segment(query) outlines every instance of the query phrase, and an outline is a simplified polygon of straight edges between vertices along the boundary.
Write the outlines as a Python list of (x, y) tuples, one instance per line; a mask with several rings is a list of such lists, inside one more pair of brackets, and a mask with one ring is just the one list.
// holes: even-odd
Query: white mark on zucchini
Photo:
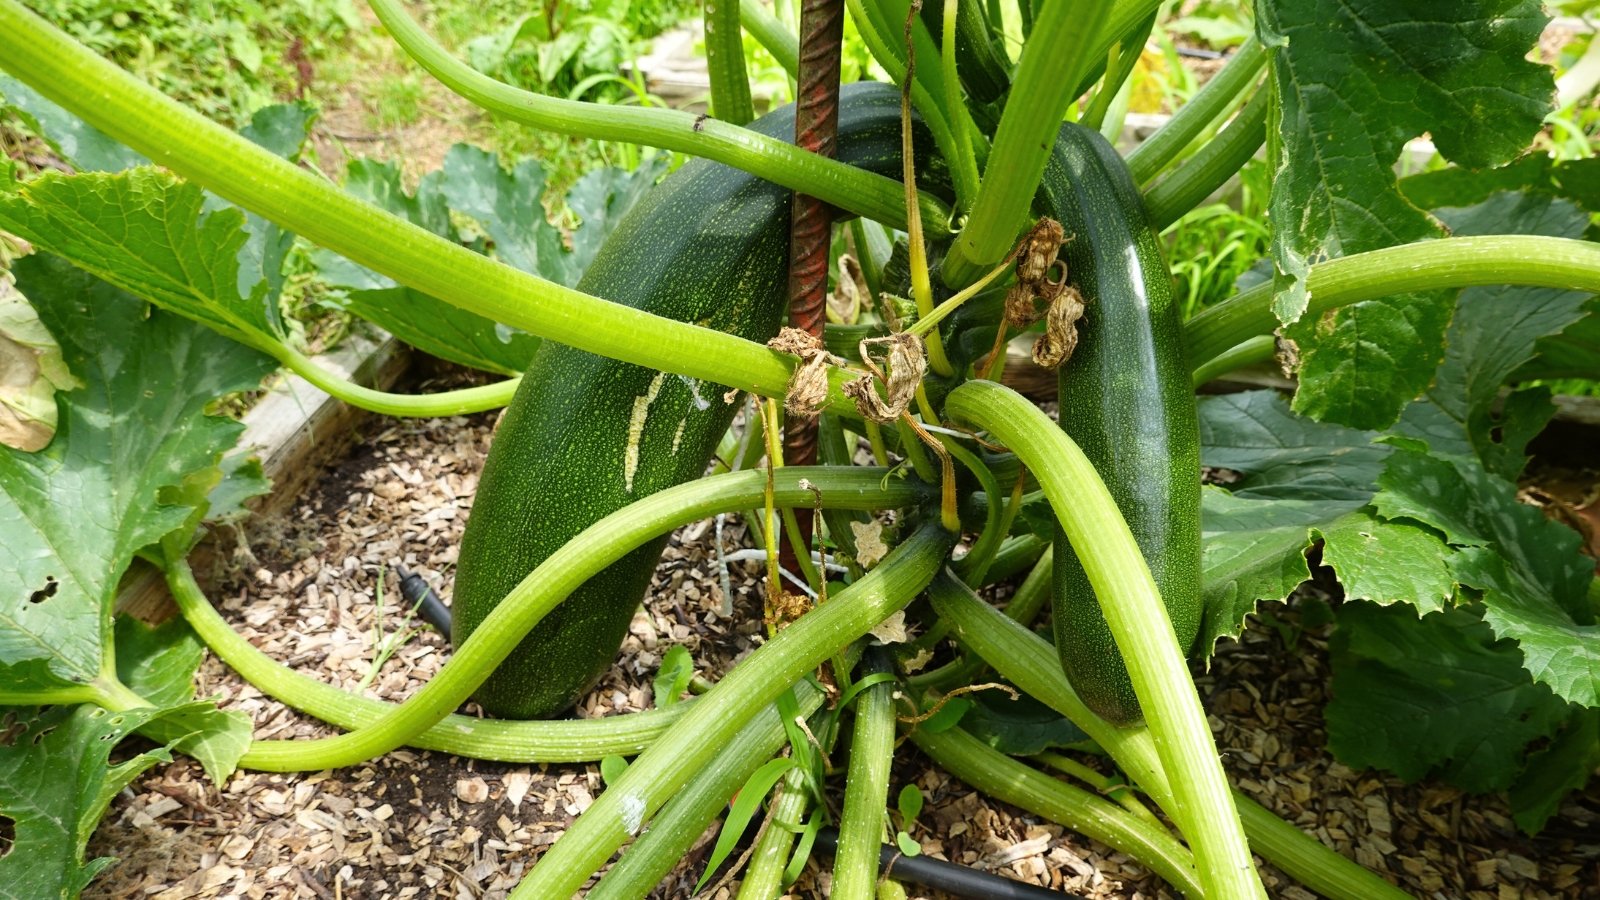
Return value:
[(658, 372), (650, 383), (645, 393), (635, 397), (628, 430), (628, 439), (625, 451), (625, 490), (631, 494), (633, 488), (633, 480), (640, 461), (640, 445), (649, 408), (660, 391), (666, 373)]
[(688, 387), (696, 409), (703, 410), (710, 408), (710, 401), (703, 398), (699, 392), (700, 380), (685, 376), (680, 374), (675, 376), (680, 380)]
[(671, 451), (674, 456), (678, 452), (684, 433), (687, 421), (687, 417), (680, 419), (675, 431)]
[(637, 836), (642, 828), (646, 809), (644, 798), (635, 793), (628, 793), (621, 798), (621, 817), (623, 825), (630, 836)]

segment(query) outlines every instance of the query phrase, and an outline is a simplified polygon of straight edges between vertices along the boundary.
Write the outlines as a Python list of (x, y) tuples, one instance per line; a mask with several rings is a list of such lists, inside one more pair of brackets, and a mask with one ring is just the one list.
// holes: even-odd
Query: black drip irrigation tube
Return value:
[[(1051, 890), (946, 861), (919, 856), (906, 856), (892, 845), (883, 845), (880, 850), (879, 871), (881, 875), (973, 900), (1086, 900), (1083, 896)], [(408, 608), (427, 624), (448, 638), (451, 633), (451, 611), (423, 577), (399, 565), (394, 569), (399, 578), (399, 590)], [(813, 847), (831, 858), (837, 849), (837, 829), (828, 826), (819, 831)]]
[[(906, 856), (891, 844), (880, 847), (879, 875), (941, 891), (954, 896), (979, 900), (1087, 900), (1080, 895), (1069, 894), (1018, 881), (951, 862), (920, 856)], [(813, 849), (830, 856), (834, 854), (837, 844), (837, 829), (829, 827), (819, 830)]]

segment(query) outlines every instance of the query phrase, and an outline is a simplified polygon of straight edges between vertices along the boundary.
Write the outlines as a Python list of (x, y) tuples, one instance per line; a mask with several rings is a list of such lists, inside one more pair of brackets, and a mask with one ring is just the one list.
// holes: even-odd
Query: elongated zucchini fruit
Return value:
[[(738, 406), (725, 387), (651, 370), (547, 342), (541, 344), (494, 438), (462, 542), (454, 590), (452, 640), (459, 645), (522, 578), (589, 524), (647, 495), (700, 476)], [(760, 341), (775, 336), (785, 312), (790, 192), (725, 165), (693, 160), (663, 181), (627, 214), (604, 244), (577, 288), (609, 300)], [(634, 551), (583, 586), (541, 621), (474, 696), (486, 711), (501, 717), (536, 718), (563, 712), (596, 682), (615, 657), (665, 544), (664, 536)], [(900, 164), (899, 92), (886, 84), (846, 85), (841, 98), (838, 158), (883, 174), (898, 175)], [(763, 134), (793, 138), (793, 108), (784, 107), (750, 125)], [(919, 149), (919, 159), (932, 159), (932, 152)]]
[[(1139, 194), (1121, 157), (1098, 133), (1069, 123), (1062, 127), (1041, 186), (1044, 212), (1060, 221), (1069, 240), (1062, 249), (1071, 280), (1087, 301), (1076, 350), (1060, 370), (1060, 423), (1096, 467), (1126, 519), (1159, 587), (1181, 647), (1190, 648), (1198, 632), (1201, 612), (1200, 471), (1196, 404), (1181, 339), (1181, 324), (1169, 272)], [(1055, 639), (1065, 673), (1089, 707), (1112, 722), (1127, 724), (1142, 718), (1131, 681), (1082, 566), (1062, 532), (1056, 530), (1054, 617)]]

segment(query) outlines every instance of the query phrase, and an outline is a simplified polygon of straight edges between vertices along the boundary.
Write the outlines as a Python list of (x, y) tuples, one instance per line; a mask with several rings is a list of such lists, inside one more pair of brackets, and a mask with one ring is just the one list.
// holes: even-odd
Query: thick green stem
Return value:
[[(1058, 2), (1044, 6), (1023, 51), (969, 219), (951, 249), (943, 270), (945, 283), (958, 287), (975, 279), (1009, 252), (1027, 216), (1062, 118), (1075, 97), (1078, 79), (1093, 63), (1086, 51), (1103, 29), (1113, 4), (1110, 0), (1083, 0), (1074, 3)], [(1063, 53), (1068, 55), (1068, 64), (1062, 65)]]
[[(1448, 288), (1503, 284), (1537, 286), (1600, 293), (1600, 245), (1580, 240), (1539, 236), (1505, 235), (1449, 238), (1419, 242), (1338, 258), (1314, 265), (1305, 281), (1310, 300), (1302, 317), (1315, 318), (1339, 306), (1398, 294)], [(1185, 341), (1189, 357), (1199, 370), (1210, 360), (1255, 337), (1274, 333), (1280, 324), (1273, 308), (1273, 285), (1266, 281), (1200, 313), (1185, 325)]]
[[(932, 734), (925, 729), (911, 730), (910, 739), (943, 769), (980, 791), (1050, 820), (1130, 855), (1185, 895), (1198, 898), (1204, 894), (1191, 853), (1165, 829), (1094, 794), (1051, 777), (993, 749), (958, 727)], [(1207, 894), (1203, 896), (1236, 896)]]
[(1270, 360), (1275, 356), (1277, 344), (1276, 339), (1271, 335), (1262, 335), (1250, 339), (1209, 360), (1202, 366), (1194, 370), (1192, 381), (1196, 389), (1237, 369)]
[[(964, 108), (957, 66), (956, 39), (959, 0), (944, 0), (942, 14), (940, 65), (943, 83), (945, 108), (953, 110)], [(955, 183), (958, 214), (970, 206), (978, 186), (977, 174), (972, 145), (972, 135), (968, 129), (958, 128), (954, 132), (955, 149), (961, 164), (951, 167), (952, 173), (957, 176)]]
[(330, 396), (361, 409), (385, 415), (408, 417), (438, 417), (460, 415), (504, 407), (509, 403), (520, 381), (518, 376), (490, 384), (430, 394), (402, 394), (380, 391), (357, 384), (328, 372), (300, 353), (284, 345), (279, 345), (270, 353), (284, 366)]
[(884, 681), (867, 688), (857, 698), (843, 810), (840, 820), (834, 867), (832, 897), (836, 900), (871, 900), (878, 875), (879, 851), (884, 839), (884, 827), (890, 771), (893, 760), (896, 725), (893, 681)]
[(789, 861), (798, 829), (812, 799), (806, 785), (806, 775), (801, 769), (794, 769), (781, 782), (768, 814), (770, 822), (753, 849), (746, 869), (741, 878), (738, 900), (775, 900), (782, 892), (783, 875)]
[(798, 39), (758, 0), (739, 0), (739, 17), (743, 26), (774, 58), (792, 79), (798, 77)]
[(705, 0), (703, 15), (704, 37), (711, 97), (711, 114), (732, 125), (743, 126), (755, 117), (744, 59), (738, 0)]
[[(593, 762), (610, 755), (633, 756), (651, 743), (687, 710), (687, 705), (679, 704), (668, 708), (590, 720), (508, 721), (451, 714), (407, 742), (412, 746), (468, 757), (511, 762)], [(348, 730), (373, 726), (399, 708), (396, 704), (370, 699), (303, 675), (271, 659), (228, 625), (202, 593), (186, 561), (178, 560), (165, 566), (165, 578), (181, 614), (212, 652), (263, 693), (328, 723)], [(255, 761), (247, 755), (242, 765), (250, 769)]]
[(1269, 91), (1258, 91), (1229, 125), (1218, 135), (1175, 171), (1145, 193), (1145, 202), (1155, 229), (1163, 229), (1196, 207), (1244, 166), (1264, 144), (1266, 136), (1266, 120), (1271, 96)]
[(1015, 391), (993, 382), (972, 380), (953, 391), (946, 400), (946, 415), (985, 429), (1010, 448), (1039, 480), (1066, 535), (1077, 551), (1120, 652), (1124, 655), (1139, 704), (1146, 711), (1163, 767), (1172, 780), (1176, 820), (1185, 826), (1208, 896), (1234, 898), (1264, 897), (1206, 718), (1159, 591), (1124, 519), (1096, 471), (1074, 442), (1048, 417)]
[[(569, 897), (626, 841), (637, 834), (661, 805), (681, 788), (756, 711), (769, 704), (805, 674), (909, 602), (927, 584), (951, 546), (952, 537), (935, 523), (920, 527), (869, 574), (788, 626), (728, 673), (710, 692), (698, 699), (684, 719), (635, 760), (623, 777), (596, 801), (543, 856), (535, 868), (510, 896), (515, 900)], [(783, 469), (786, 477), (799, 469)]]
[[(947, 589), (941, 580), (929, 592), (940, 617), (952, 622), (961, 641), (1020, 689), (1064, 715), (1090, 735), (1151, 798), (1177, 820), (1171, 785), (1161, 765), (1150, 731), (1142, 726), (1123, 728), (1112, 725), (1089, 711), (1064, 677), (1053, 645), (964, 590)], [(1233, 792), (1251, 848), (1316, 892), (1333, 900), (1403, 900), (1407, 896), (1380, 878), (1265, 810), (1240, 792)]]
[[(647, 896), (684, 859), (711, 821), (759, 768), (782, 750), (788, 738), (777, 708), (768, 706), (716, 755), (711, 764), (692, 779), (683, 791), (665, 805), (650, 827), (587, 895), (587, 900), (630, 900)], [(808, 715), (821, 705), (822, 693), (805, 681), (797, 685), (799, 714)]]
[[(11, 0), (0, 0), (0, 64), (71, 112), (167, 168), (303, 237), (424, 293), (529, 333), (605, 356), (774, 397), (783, 397), (795, 360), (756, 343), (600, 300), (501, 264), (361, 202), (312, 172), (299, 168), (184, 107), (92, 53)], [(838, 390), (848, 373), (831, 371), (829, 408), (854, 417), (854, 405)], [(903, 195), (898, 182), (880, 179), (892, 195), (883, 209), (903, 223)], [(813, 179), (799, 178), (783, 182), (850, 207), (843, 196), (829, 197)], [(801, 153), (814, 162), (863, 176), (862, 171)], [(741, 145), (750, 131), (718, 125), (734, 132)], [(773, 161), (774, 169), (787, 171), (788, 163)], [(878, 190), (868, 186), (858, 196)], [(779, 142), (790, 153), (800, 151)]]
[[(961, 157), (954, 131), (966, 117), (964, 106), (953, 113), (943, 105), (942, 76), (935, 82), (929, 81), (937, 76), (923, 72), (921, 77), (913, 77), (911, 86), (914, 105), (933, 137), (942, 157), (952, 165), (952, 182), (959, 196), (970, 197), (969, 191), (977, 186), (976, 167), (970, 156)], [(847, 0), (847, 8), (860, 36), (874, 58), (896, 83), (905, 84), (907, 69), (903, 36), (905, 7), (897, 4), (880, 4), (878, 0)], [(933, 62), (938, 57), (924, 29), (914, 35), (918, 58), (928, 63), (917, 70), (939, 69)], [(932, 218), (927, 204), (923, 204), (923, 219), (932, 234), (948, 234), (953, 222), (953, 214), (948, 210), (938, 219)], [(901, 213), (895, 221), (867, 216), (886, 225), (903, 229), (907, 226), (903, 205)], [(896, 6), (901, 14), (897, 20), (893, 10)]]
[(1235, 52), (1226, 65), (1174, 114), (1170, 120), (1131, 152), (1125, 160), (1137, 184), (1146, 184), (1164, 169), (1206, 129), (1233, 107), (1239, 97), (1255, 83), (1267, 60), (1266, 52), (1256, 38), (1252, 35)]
[[(373, 725), (343, 735), (311, 741), (259, 741), (251, 750), (254, 767), (277, 771), (297, 771), (348, 766), (373, 758), (417, 737), (461, 704), (545, 614), (585, 581), (650, 538), (668, 530), (723, 511), (748, 507), (763, 499), (767, 476), (761, 472), (743, 472), (711, 477), (658, 492), (600, 520), (569, 542), (526, 577), (455, 652), (449, 663), (407, 701)], [(881, 489), (868, 470), (841, 470), (795, 467), (782, 470), (775, 485), (775, 502), (784, 507), (812, 504), (814, 496), (797, 483), (803, 477), (822, 490), (827, 503), (863, 509), (902, 505), (916, 499), (917, 491), (903, 482)]]

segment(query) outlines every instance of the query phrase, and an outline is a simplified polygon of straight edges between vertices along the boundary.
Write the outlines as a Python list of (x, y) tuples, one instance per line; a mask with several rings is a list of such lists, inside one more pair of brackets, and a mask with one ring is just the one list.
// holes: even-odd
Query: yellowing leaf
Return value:
[(57, 424), (56, 390), (72, 390), (79, 386), (64, 363), (60, 349), (8, 273), (0, 273), (0, 444), (30, 452), (42, 449), (52, 440)]
[(869, 569), (882, 559), (888, 550), (882, 539), (882, 524), (874, 521), (867, 523), (851, 522), (850, 526), (855, 540), (857, 552), (857, 560), (863, 568)]

